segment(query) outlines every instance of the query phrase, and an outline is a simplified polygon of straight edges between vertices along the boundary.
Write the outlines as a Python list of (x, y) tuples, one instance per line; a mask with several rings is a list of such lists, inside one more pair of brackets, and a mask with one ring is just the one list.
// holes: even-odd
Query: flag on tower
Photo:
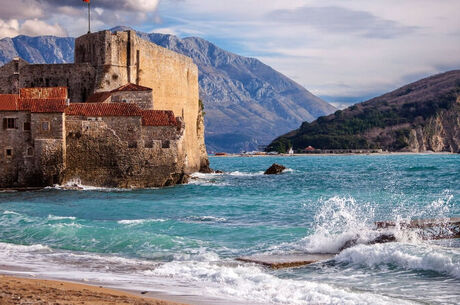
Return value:
[(90, 6), (90, 0), (81, 0), (84, 2), (88, 4), (88, 33), (91, 33), (91, 21)]

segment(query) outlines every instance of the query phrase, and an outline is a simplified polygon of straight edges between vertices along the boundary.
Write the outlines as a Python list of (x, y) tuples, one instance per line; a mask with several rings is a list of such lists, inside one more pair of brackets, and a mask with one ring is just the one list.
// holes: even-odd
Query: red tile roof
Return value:
[(10, 94), (5, 95), (0, 95), (0, 111), (28, 111), (36, 113), (63, 113), (66, 107), (66, 99), (23, 99), (16, 95)]
[(150, 88), (138, 85), (131, 83), (129, 83), (125, 85), (111, 91), (112, 92), (130, 91), (152, 91), (152, 89)]
[(45, 99), (66, 99), (68, 98), (68, 94), (67, 87), (41, 87), (36, 88), (21, 88), (20, 91), (20, 98), (29, 98), (29, 99), (33, 98), (38, 99), (38, 98)]
[(29, 111), (33, 113), (63, 113), (67, 107), (66, 99), (20, 99), (18, 105), (18, 111)]
[(145, 126), (177, 126), (177, 122), (173, 112), (172, 111), (156, 110), (145, 110), (143, 111), (142, 112), (142, 125)]
[(94, 117), (113, 116), (141, 116), (142, 111), (138, 106), (134, 104), (116, 103), (71, 103), (65, 111), (66, 115)]
[(17, 111), (17, 105), (19, 97), (17, 94), (0, 94), (0, 111)]
[(88, 98), (86, 102), (89, 103), (102, 103), (106, 101), (111, 96), (111, 92), (97, 92), (99, 93), (95, 93)]

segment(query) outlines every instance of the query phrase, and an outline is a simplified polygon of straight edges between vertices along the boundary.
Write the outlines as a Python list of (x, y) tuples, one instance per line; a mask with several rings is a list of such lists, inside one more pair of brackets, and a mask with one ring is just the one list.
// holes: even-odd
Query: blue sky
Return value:
[[(425, 76), (449, 70), (460, 68), (460, 0), (454, 0), (241, 0), (93, 0), (93, 30), (99, 30), (118, 25), (127, 25), (146, 32), (159, 32), (177, 35), (181, 37), (198, 36), (206, 39), (227, 50), (243, 55), (257, 58), (293, 79), (315, 94), (340, 106), (364, 100)], [(85, 5), (81, 0), (22, 0), (10, 1), (2, 0), (2, 9), (0, 13), (0, 37), (14, 36), (19, 34), (34, 35), (48, 34), (62, 36), (77, 36), (86, 32)]]

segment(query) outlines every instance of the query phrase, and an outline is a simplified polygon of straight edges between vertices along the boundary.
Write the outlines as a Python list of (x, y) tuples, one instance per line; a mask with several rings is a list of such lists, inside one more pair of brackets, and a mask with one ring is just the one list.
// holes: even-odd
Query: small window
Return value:
[(168, 140), (163, 140), (162, 143), (162, 148), (170, 148), (170, 141)]
[(137, 148), (137, 142), (135, 141), (131, 142), (128, 143), (128, 148)]
[(3, 121), (3, 128), (6, 129), (16, 129), (17, 127), (17, 119), (15, 118), (4, 118)]
[(17, 74), (19, 73), (19, 61), (16, 60), (14, 63), (14, 73)]
[(49, 131), (50, 129), (50, 123), (48, 122), (43, 122), (42, 121), (41, 126), (42, 131)]
[(127, 103), (127, 101), (128, 100), (124, 99), (123, 98), (122, 103)]
[(147, 148), (153, 148), (153, 141), (147, 141), (144, 143), (144, 147)]
[(13, 150), (12, 148), (8, 148), (5, 150), (5, 154), (7, 158), (12, 158), (13, 154)]
[(34, 155), (34, 151), (32, 147), (28, 147), (30, 148), (27, 148), (26, 154), (29, 158), (30, 157)]
[(24, 131), (30, 131), (31, 129), (31, 123), (29, 122), (24, 122), (24, 123), (23, 127)]

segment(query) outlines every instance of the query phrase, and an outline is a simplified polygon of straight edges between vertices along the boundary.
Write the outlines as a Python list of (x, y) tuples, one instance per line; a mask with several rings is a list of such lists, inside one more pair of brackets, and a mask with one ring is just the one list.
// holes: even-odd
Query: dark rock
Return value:
[(286, 168), (285, 166), (274, 163), (263, 173), (266, 175), (274, 175), (281, 174)]
[(354, 246), (357, 245), (358, 238), (354, 238), (356, 239), (353, 239), (346, 241), (344, 245), (339, 249), (339, 253), (340, 252), (343, 250)]
[(213, 173), (213, 171), (210, 167), (209, 165), (209, 161), (207, 158), (206, 160), (202, 160), (202, 163), (201, 163), (199, 172), (202, 173)]
[(396, 237), (392, 234), (382, 234), (370, 242), (368, 243), (371, 244), (378, 244), (383, 243), (394, 242), (396, 241)]
[[(392, 234), (382, 233), (382, 234), (378, 236), (374, 239), (368, 242), (364, 243), (365, 244), (369, 245), (385, 243), (391, 242), (395, 242), (396, 241), (396, 237)], [(358, 237), (349, 240), (345, 242), (343, 246), (339, 249), (339, 252), (348, 248), (350, 248), (358, 244), (359, 235)]]
[(214, 173), (219, 174), (223, 174), (224, 172), (220, 170), (215, 170)]

